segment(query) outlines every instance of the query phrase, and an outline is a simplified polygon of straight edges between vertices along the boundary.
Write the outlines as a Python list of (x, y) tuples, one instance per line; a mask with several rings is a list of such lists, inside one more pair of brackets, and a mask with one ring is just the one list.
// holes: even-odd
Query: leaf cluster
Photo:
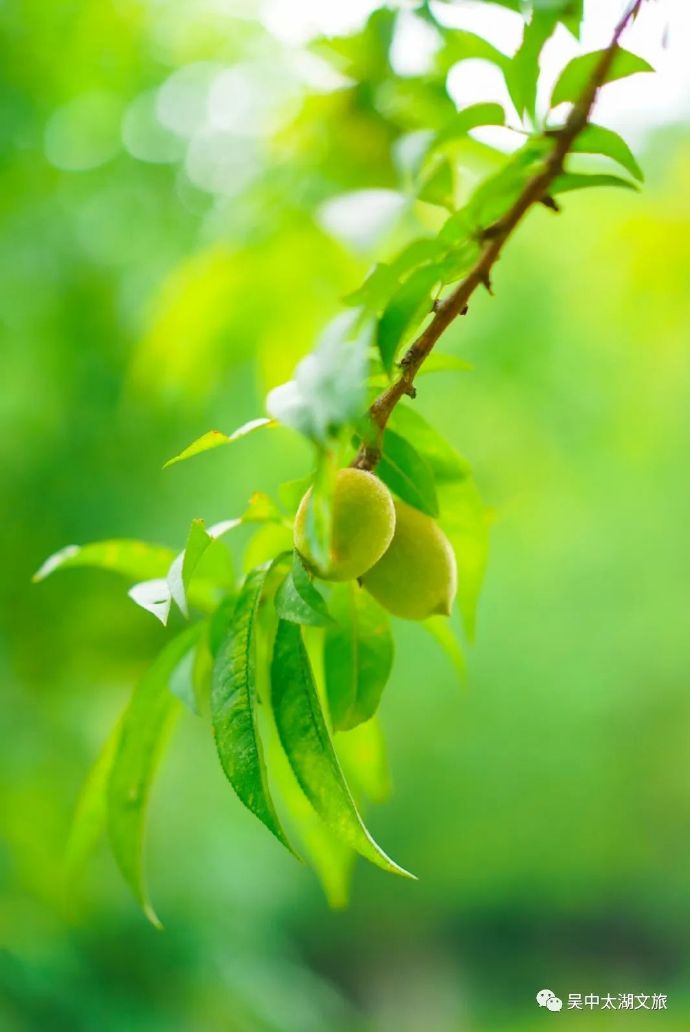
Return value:
[[(395, 406), (383, 427), (376, 419), (376, 396), (400, 375), (403, 348), (427, 325), (448, 287), (468, 274), (527, 184), (543, 170), (563, 125), (560, 105), (581, 103), (602, 55), (597, 52), (576, 57), (561, 71), (546, 111), (539, 111), (539, 58), (559, 23), (578, 36), (582, 18), (582, 0), (492, 0), (524, 14), (523, 38), (515, 55), (506, 55), (473, 33), (447, 29), (438, 15), (439, 4), (420, 3), (415, 10), (437, 33), (438, 45), (429, 74), (406, 78), (396, 75), (390, 56), (399, 14), (386, 7), (375, 12), (359, 34), (317, 42), (315, 49), (347, 77), (347, 89), (360, 98), (375, 95), (395, 129), (390, 145), (396, 186), (415, 211), (435, 212), (424, 232), (413, 232), (393, 256), (379, 262), (345, 300), (347, 308), (329, 324), (289, 380), (267, 395), (267, 413), (229, 433), (210, 430), (168, 461), (168, 467), (222, 446), (250, 447), (246, 440), (258, 432), (299, 433), (312, 444), (314, 462), (309, 474), (282, 484), (276, 500), (258, 491), (241, 515), (209, 527), (194, 519), (182, 551), (126, 539), (65, 548), (44, 563), (35, 579), (72, 567), (95, 565), (126, 577), (130, 599), (164, 623), (185, 621), (142, 677), (84, 786), (67, 854), (68, 874), (73, 880), (97, 836), (105, 829), (120, 870), (149, 917), (156, 922), (144, 877), (143, 844), (147, 806), (158, 762), (181, 703), (209, 726), (223, 771), (239, 799), (291, 853), (311, 862), (332, 905), (344, 905), (355, 853), (388, 872), (411, 876), (376, 843), (364, 820), (367, 803), (385, 798), (391, 784), (377, 712), (394, 667), (394, 637), (389, 616), (355, 581), (336, 586), (317, 581), (291, 546), (294, 514), (305, 489), (312, 487), (307, 523), (310, 554), (320, 562), (329, 552), (334, 477), (365, 445), (377, 455), (376, 473), (396, 497), (441, 523), (455, 552), (459, 574), (458, 605), (466, 639), (474, 635), (477, 603), (488, 556), (488, 513), (465, 457), (406, 399)], [(469, 192), (461, 187), (462, 160), (475, 129), (508, 125), (509, 115), (493, 101), (456, 109), (447, 91), (448, 70), (468, 57), (486, 59), (501, 69), (517, 118), (521, 145), (508, 157), (492, 154), (491, 171)], [(611, 129), (588, 123), (570, 150), (617, 163), (632, 179), (567, 164), (543, 203), (557, 211), (556, 195), (598, 185), (633, 187), (643, 176), (629, 145)], [(464, 670), (463, 648), (453, 622), (437, 617), (424, 624), (462, 677)], [(607, 71), (606, 82), (650, 69), (642, 59), (619, 48)], [(224, 538), (238, 527), (251, 527), (241, 575), (236, 574)], [(454, 355), (433, 354), (421, 372), (458, 372), (468, 365)]]

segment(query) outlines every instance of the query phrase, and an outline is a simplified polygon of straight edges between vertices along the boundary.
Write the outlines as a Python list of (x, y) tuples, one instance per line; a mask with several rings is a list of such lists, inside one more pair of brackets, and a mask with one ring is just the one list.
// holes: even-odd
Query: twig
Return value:
[(544, 203), (552, 207), (554, 202), (548, 195), (554, 181), (563, 171), (563, 163), (574, 141), (587, 125), (600, 87), (605, 83), (624, 31), (640, 11), (644, 0), (634, 0), (616, 26), (610, 44), (602, 54), (581, 97), (574, 105), (562, 129), (554, 134), (554, 145), (541, 170), (530, 179), (509, 211), (492, 225), (490, 234), (484, 236), (484, 248), (472, 269), (451, 293), (435, 305), (433, 318), (407, 350), (399, 364), (399, 377), (375, 399), (368, 411), (377, 432), (377, 441), (363, 443), (352, 465), (360, 469), (373, 470), (380, 459), (383, 432), (394, 408), (404, 395), (414, 396), (414, 380), (420, 368), (445, 330), (458, 316), (466, 312), (469, 300), (477, 288), (483, 285), (490, 289), (492, 268), (499, 257), (505, 243), (530, 208), (535, 204)]

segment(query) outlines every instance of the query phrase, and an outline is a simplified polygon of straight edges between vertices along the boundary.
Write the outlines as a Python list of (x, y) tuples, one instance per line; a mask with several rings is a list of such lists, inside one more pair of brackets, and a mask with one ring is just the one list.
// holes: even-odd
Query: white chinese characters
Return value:
[(614, 995), (608, 994), (602, 995), (592, 994), (570, 993), (568, 997), (567, 1010), (574, 1010), (668, 1010), (668, 996), (664, 994), (641, 994), (625, 993)]

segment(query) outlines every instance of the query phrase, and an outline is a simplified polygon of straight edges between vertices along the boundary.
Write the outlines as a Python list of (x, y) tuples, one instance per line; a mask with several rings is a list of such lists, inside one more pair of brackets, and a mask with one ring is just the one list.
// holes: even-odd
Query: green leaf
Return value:
[[(263, 492), (256, 491), (250, 497), (247, 508), (240, 518), (237, 522), (248, 523), (259, 523), (280, 522), (283, 518), (281, 513), (277, 506), (270, 496)], [(213, 533), (210, 528), (209, 533)], [(218, 536), (217, 532), (213, 536)]]
[(340, 838), (367, 859), (387, 871), (407, 877), (414, 877), (389, 858), (375, 842), (365, 827), (346, 782), (326, 725), (299, 627), (287, 621), (280, 621), (276, 635), (271, 669), (272, 699), (277, 729), (282, 745), (301, 788), (321, 818)]
[(105, 830), (107, 817), (107, 792), (109, 779), (121, 734), (123, 720), (121, 716), (113, 727), (81, 788), (72, 820), (65, 850), (63, 870), (65, 889), (71, 894), (76, 888), (81, 878), (84, 867), (98, 840)]
[(212, 659), (216, 658), (229, 632), (236, 607), (237, 599), (226, 597), (219, 604), (209, 620), (208, 643)]
[(342, 842), (320, 818), (300, 787), (280, 742), (270, 708), (266, 706), (266, 756), (275, 783), (278, 789), (291, 840), (298, 841), (301, 852), (314, 870), (321, 884), (329, 906), (334, 909), (344, 909), (349, 901), (350, 887), (356, 854), (349, 846)]
[(386, 75), (390, 69), (388, 54), (396, 24), (396, 12), (385, 8), (380, 8), (371, 14), (362, 30), (354, 34), (316, 39), (310, 45), (310, 49), (334, 64), (343, 73), (356, 81), (372, 78), (377, 80)]
[(608, 186), (629, 189), (634, 191), (638, 189), (635, 183), (620, 177), (608, 174), (592, 174), (564, 173), (555, 180), (550, 189), (551, 194), (560, 194), (586, 188), (601, 187)]
[(291, 847), (281, 825), (272, 801), (258, 728), (256, 666), (256, 617), (269, 570), (268, 565), (249, 574), (239, 595), (230, 625), (215, 661), (211, 699), (211, 716), (216, 745), (222, 768), (240, 800), (274, 835), (291, 852)]
[(401, 135), (393, 144), (392, 153), (393, 161), (403, 188), (408, 189), (416, 181), (422, 171), (434, 138), (433, 132), (426, 128)]
[(90, 567), (103, 569), (121, 574), (132, 580), (144, 580), (164, 576), (175, 556), (174, 551), (168, 548), (136, 540), (122, 539), (113, 539), (80, 546), (74, 545), (66, 546), (47, 559), (33, 577), (34, 582), (42, 581), (55, 571), (75, 567)]
[(383, 454), (377, 469), (380, 479), (396, 494), (404, 501), (431, 516), (438, 515), (438, 503), (433, 473), (429, 464), (406, 439), (394, 431), (387, 428), (383, 441)]
[(446, 248), (437, 238), (422, 237), (412, 241), (402, 249), (392, 262), (390, 267), (399, 280), (419, 266), (425, 265), (438, 260), (444, 255)]
[(471, 468), (469, 464), (444, 437), (427, 422), (416, 409), (412, 408), (403, 401), (396, 406), (389, 420), (389, 427), (409, 441), (414, 441), (414, 447), (426, 461), (430, 467), (437, 482), (452, 480), (462, 480), (470, 474)]
[(229, 588), (232, 580), (228, 554), (223, 550), (214, 553), (219, 537), (243, 523), (243, 518), (221, 521), (206, 530), (203, 519), (196, 519), (192, 523), (185, 549), (172, 559), (166, 578), (155, 578), (135, 584), (128, 592), (129, 597), (139, 606), (152, 614), (166, 626), (174, 598), (184, 616), (188, 617), (188, 596), (195, 573), (199, 573), (205, 556), (212, 554), (216, 569), (204, 570), (205, 580), (196, 584), (192, 601), (202, 609), (211, 609), (215, 603), (214, 588)]
[(338, 734), (335, 739), (336, 751), (350, 782), (358, 792), (375, 802), (385, 802), (390, 796), (392, 789), (392, 780), (383, 735), (379, 721), (375, 716), (345, 733)]
[(425, 360), (417, 375), (418, 377), (440, 372), (458, 372), (469, 371), (473, 369), (472, 363), (465, 359), (452, 355), (437, 353), (434, 351)]
[(471, 105), (461, 110), (437, 133), (432, 142), (432, 148), (436, 148), (454, 140), (464, 137), (473, 129), (484, 126), (505, 126), (505, 111), (500, 104), (492, 102), (485, 102)]
[(581, 25), (584, 14), (584, 0), (534, 0), (534, 6), (535, 10), (542, 8), (546, 10), (556, 8), (559, 20), (572, 34), (576, 39), (580, 38)]
[[(595, 71), (605, 51), (601, 50), (576, 57), (570, 61), (561, 74), (553, 90), (550, 103), (551, 109), (564, 102), (576, 102), (583, 93)], [(614, 57), (604, 82), (612, 82), (642, 72), (650, 72), (654, 70), (646, 60), (620, 47)]]
[(327, 566), (330, 560), (330, 548), (332, 525), (332, 501), (337, 467), (335, 453), (331, 449), (318, 451), (317, 464), (306, 512), (306, 530), (310, 554), (317, 566)]
[(512, 100), (520, 117), (527, 113), (534, 124), (536, 120), (536, 103), (539, 72), (539, 58), (544, 45), (553, 32), (558, 19), (558, 13), (551, 10), (540, 11), (535, 8), (530, 21), (524, 27), (522, 43), (505, 70), (505, 81)]
[(643, 173), (632, 151), (624, 139), (617, 133), (610, 129), (591, 123), (575, 138), (571, 147), (571, 151), (576, 152), (603, 155), (617, 162), (639, 181), (644, 179)]
[(167, 461), (162, 468), (167, 468), (179, 462), (186, 460), (209, 450), (232, 443), (247, 436), (259, 429), (274, 427), (278, 425), (275, 420), (267, 418), (258, 418), (245, 423), (229, 435), (217, 430), (209, 431), (197, 439), (181, 452)]
[(283, 482), (278, 489), (279, 500), (284, 507), (290, 514), (294, 514), (299, 506), (303, 496), (311, 485), (312, 481), (312, 477), (308, 476)]
[(344, 298), (346, 304), (356, 307), (360, 306), (366, 310), (377, 314), (382, 311), (389, 298), (397, 286), (398, 282), (398, 277), (395, 270), (389, 265), (384, 263), (377, 263), (362, 285)]
[(394, 649), (389, 619), (382, 608), (353, 581), (334, 592), (331, 605), (335, 621), (326, 630), (324, 644), (325, 681), (331, 719), (334, 730), (348, 730), (370, 719), (377, 710), (383, 690), (391, 674)]
[[(495, 174), (483, 180), (473, 193), (465, 210), (455, 213), (440, 233), (448, 234), (456, 217), (469, 226), (485, 228), (503, 215), (516, 200), (531, 175), (539, 168), (551, 145), (549, 141), (541, 137), (531, 139), (512, 155), (508, 163)], [(461, 230), (462, 222), (457, 229)]]
[(245, 548), (242, 561), (242, 569), (246, 573), (257, 567), (273, 560), (275, 556), (281, 553), (290, 553), (293, 547), (293, 532), (282, 524), (271, 523), (260, 526), (251, 537)]
[(432, 616), (422, 622), (422, 626), (434, 639), (449, 659), (461, 684), (465, 685), (466, 675), (466, 662), (462, 647), (457, 637), (454, 633), (449, 618), (442, 616)]
[(371, 326), (367, 321), (363, 326), (359, 310), (343, 313), (331, 322), (324, 332), (316, 349), (298, 364), (294, 379), (270, 391), (266, 402), (269, 413), (276, 419), (307, 437), (322, 447), (330, 444), (344, 426), (351, 422), (360, 413), (366, 385), (368, 348), (371, 337)]
[(173, 561), (168, 572), (167, 580), (171, 595), (179, 607), (184, 616), (188, 616), (187, 594), (192, 576), (201, 558), (212, 540), (202, 519), (193, 519), (185, 548)]
[(278, 589), (275, 599), (276, 610), (280, 618), (299, 624), (315, 626), (324, 626), (332, 622), (325, 600), (313, 584), (312, 580), (297, 552), (294, 552), (292, 566), (285, 579)]
[[(182, 684), (178, 681), (178, 687), (182, 691), (177, 697), (184, 701), (189, 699), (191, 711), (196, 715), (207, 717), (210, 713), (210, 697), (214, 657), (211, 651), (210, 642), (210, 621), (206, 621), (203, 627), (199, 641), (194, 651), (190, 654), (192, 659), (190, 677), (191, 683), (188, 688), (182, 689)], [(171, 691), (177, 695), (171, 681)], [(228, 598), (228, 603), (235, 600)]]
[(455, 195), (455, 180), (453, 167), (448, 159), (444, 158), (431, 168), (427, 175), (423, 177), (417, 192), (418, 200), (444, 207), (452, 211), (454, 207)]
[(150, 921), (156, 926), (160, 924), (148, 898), (143, 867), (143, 845), (147, 806), (153, 779), (163, 747), (179, 704), (169, 689), (169, 681), (176, 666), (197, 640), (201, 625), (195, 625), (176, 637), (165, 646), (136, 687), (122, 719), (122, 725), (108, 782), (107, 802), (108, 810), (108, 831), (112, 850), (119, 868)]
[(200, 712), (198, 701), (195, 689), (194, 676), (197, 659), (197, 650), (190, 650), (181, 659), (173, 671), (170, 678), (169, 687), (172, 694), (184, 704), (194, 715), (198, 716)]
[[(257, 522), (274, 519), (273, 515), (266, 515), (264, 496), (254, 495), (250, 501), (248, 510), (242, 517), (221, 521), (206, 529), (203, 519), (196, 519), (192, 521), (185, 548), (174, 560), (168, 572), (167, 581), (170, 594), (184, 616), (188, 617), (189, 595), (195, 575), (203, 576), (210, 586), (227, 589), (233, 585), (232, 569), (227, 551), (219, 543), (221, 537), (246, 522)], [(194, 601), (201, 602), (207, 600), (203, 590)]]
[(488, 560), (489, 538), (489, 524), (487, 512), (474, 479), (468, 478), (463, 481), (440, 485), (441, 516), (439, 522), (449, 539), (454, 551), (458, 567), (458, 602), (467, 635), (471, 640), (474, 636), (478, 601)]
[(391, 374), (397, 351), (410, 327), (431, 311), (430, 297), (432, 289), (439, 279), (439, 274), (436, 266), (425, 266), (416, 270), (396, 291), (388, 303), (378, 323), (377, 332), (377, 345), (385, 371)]
[[(440, 372), (465, 372), (473, 369), (472, 363), (456, 356), (432, 352), (425, 361), (417, 374), (417, 378)], [(383, 388), (387, 387), (390, 381), (388, 377), (382, 372), (369, 377), (368, 383), (370, 387)]]
[(444, 74), (460, 61), (470, 59), (483, 59), (495, 64), (503, 70), (511, 59), (482, 37), (471, 32), (454, 29), (446, 34), (444, 45), (437, 55), (436, 64), (439, 71)]
[(401, 279), (420, 266), (441, 259), (447, 250), (446, 246), (436, 238), (421, 237), (408, 243), (389, 264), (380, 263), (376, 265), (363, 284), (355, 291), (345, 298), (346, 303), (352, 305), (361, 305), (364, 310), (377, 314), (381, 313), (399, 286)]

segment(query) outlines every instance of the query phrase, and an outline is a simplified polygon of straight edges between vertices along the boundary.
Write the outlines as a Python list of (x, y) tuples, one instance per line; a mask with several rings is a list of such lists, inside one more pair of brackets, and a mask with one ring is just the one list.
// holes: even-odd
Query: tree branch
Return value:
[(420, 368), (445, 330), (458, 316), (466, 313), (469, 300), (479, 286), (491, 287), (491, 271), (509, 237), (531, 207), (541, 202), (552, 208), (555, 203), (549, 196), (549, 189), (563, 170), (563, 162), (577, 137), (587, 125), (599, 90), (606, 80), (617, 51), (622, 34), (639, 12), (645, 0), (633, 0), (615, 28), (610, 44), (602, 54), (582, 95), (572, 108), (562, 129), (555, 133), (552, 151), (545, 159), (542, 169), (529, 180), (513, 205), (491, 228), (491, 235), (485, 238), (485, 246), (475, 264), (465, 277), (449, 295), (435, 304), (433, 318), (407, 350), (399, 364), (399, 377), (375, 399), (368, 412), (377, 431), (375, 443), (363, 443), (352, 465), (363, 470), (373, 470), (381, 457), (381, 442), (386, 425), (394, 408), (404, 395), (415, 396), (414, 380)]

